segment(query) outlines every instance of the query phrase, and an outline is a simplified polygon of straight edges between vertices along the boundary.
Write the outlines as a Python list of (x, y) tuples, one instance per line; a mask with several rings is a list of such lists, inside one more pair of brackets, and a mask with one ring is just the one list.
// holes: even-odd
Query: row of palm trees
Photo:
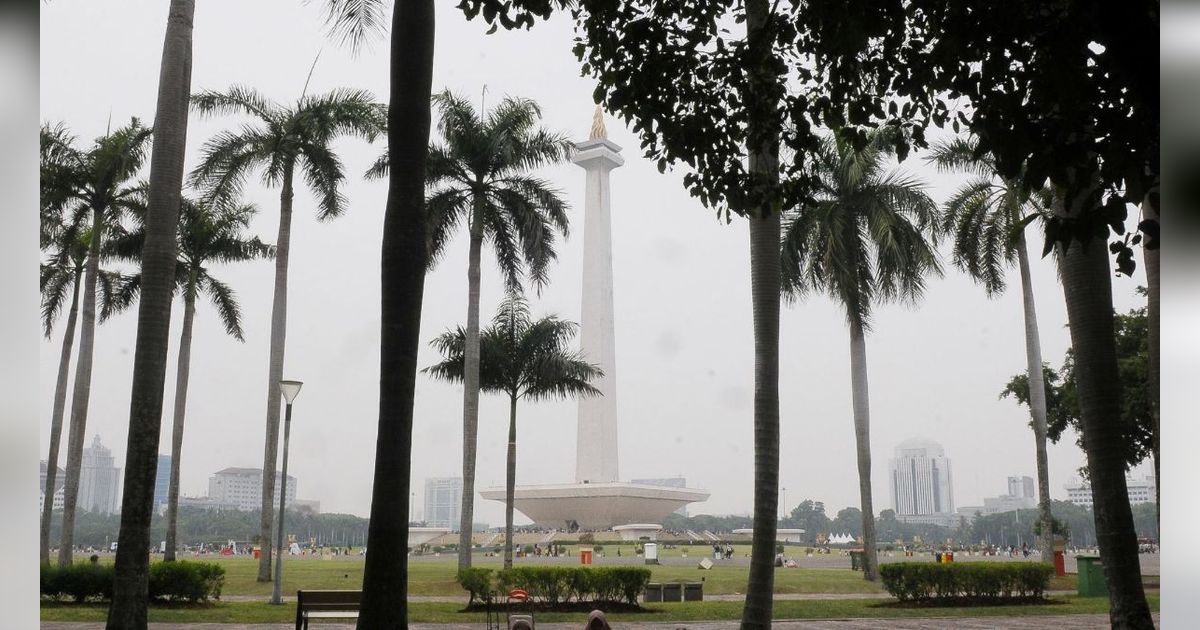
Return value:
[(1030, 223), (1045, 217), (1050, 210), (1047, 190), (1024, 191), (1017, 180), (1000, 178), (991, 156), (980, 152), (974, 138), (961, 137), (935, 144), (926, 160), (941, 170), (971, 174), (970, 179), (948, 199), (940, 210), (918, 181), (899, 169), (887, 169), (889, 139), (885, 131), (876, 133), (861, 150), (839, 136), (824, 138), (812, 158), (819, 181), (816, 203), (785, 212), (781, 238), (784, 297), (794, 301), (810, 292), (825, 293), (844, 306), (850, 334), (852, 398), (865, 552), (864, 579), (878, 579), (871, 480), (870, 423), (865, 338), (874, 304), (887, 301), (914, 302), (923, 296), (926, 278), (943, 273), (936, 249), (943, 237), (952, 241), (952, 263), (982, 285), (990, 298), (1004, 292), (1006, 269), (1016, 262), (1022, 286), (1028, 373), (1031, 385), (1031, 410), (1039, 491), (1039, 513), (1043, 523), (1041, 545), (1043, 560), (1052, 561), (1053, 553), (1046, 440), (1046, 406), (1039, 337), (1024, 230)]

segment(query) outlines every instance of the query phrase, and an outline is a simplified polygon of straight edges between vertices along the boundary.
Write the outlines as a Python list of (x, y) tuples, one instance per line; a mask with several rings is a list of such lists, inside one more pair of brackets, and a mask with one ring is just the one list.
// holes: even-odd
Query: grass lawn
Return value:
[[(285, 561), (283, 591), (290, 594), (300, 589), (360, 589), (364, 564), (361, 558), (324, 560), (307, 558)], [(776, 571), (775, 593), (875, 593), (883, 591), (880, 586), (864, 581), (860, 573), (842, 569), (812, 569), (797, 568)], [(730, 594), (744, 592), (749, 568), (742, 566), (716, 566), (707, 571), (688, 566), (650, 566), (653, 572), (652, 581), (704, 581), (705, 594)], [(409, 563), (410, 578), (409, 585), (411, 595), (463, 596), (465, 601), (466, 594), (454, 579), (458, 564), (452, 561), (415, 560)], [(257, 562), (249, 557), (216, 559), (227, 571), (223, 595), (270, 595), (273, 584), (256, 582)], [(474, 566), (500, 569), (500, 558), (477, 558)]]
[[(1072, 597), (1052, 598), (1052, 604), (1003, 606), (914, 609), (887, 606), (889, 600), (865, 599), (776, 601), (774, 607), (774, 618), (779, 619), (901, 618), (937, 618), (1105, 613), (1109, 610), (1107, 598), (1082, 598)], [(177, 623), (290, 623), (295, 617), (294, 605), (272, 606), (264, 602), (222, 602), (204, 606), (182, 607), (151, 607), (149, 615), (150, 622)], [(688, 602), (652, 605), (643, 613), (614, 613), (610, 618), (615, 621), (649, 621), (740, 620), (742, 606), (741, 602)], [(460, 613), (462, 605), (452, 603), (417, 603), (409, 604), (410, 621), (416, 623), (483, 623), (483, 613)], [(40, 617), (44, 621), (104, 621), (107, 609), (103, 604), (63, 604), (43, 603)], [(583, 622), (587, 616), (581, 613), (538, 613), (537, 620), (547, 622)], [(1160, 609), (1158, 594), (1147, 594), (1153, 611)]]

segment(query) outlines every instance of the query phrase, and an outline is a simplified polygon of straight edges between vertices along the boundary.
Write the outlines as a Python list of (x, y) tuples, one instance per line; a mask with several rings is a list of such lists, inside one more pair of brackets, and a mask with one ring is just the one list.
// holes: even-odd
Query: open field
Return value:
[[(852, 594), (875, 595), (884, 592), (879, 585), (864, 581), (860, 573), (849, 570), (849, 557), (834, 555), (797, 559), (801, 566), (793, 569), (781, 569), (776, 572), (775, 592), (779, 594)], [(362, 556), (344, 556), (330, 559), (307, 557), (285, 559), (283, 589), (286, 595), (301, 589), (360, 589), (364, 564)], [(663, 564), (651, 567), (654, 582), (703, 581), (705, 595), (735, 595), (744, 592), (749, 564), (743, 557), (717, 563), (710, 571), (695, 567), (695, 561), (665, 560)], [(429, 597), (466, 597), (454, 578), (458, 566), (452, 553), (439, 556), (414, 556), (409, 562), (411, 595)], [(225, 567), (227, 572), (223, 596), (232, 599), (270, 595), (273, 584), (256, 582), (257, 562), (248, 556), (225, 557), (204, 556), (197, 558), (181, 558), (215, 562)], [(1068, 557), (1068, 576), (1052, 578), (1050, 590), (1075, 590), (1074, 558)], [(1142, 557), (1145, 585), (1152, 589), (1158, 586), (1158, 558)], [(545, 564), (575, 565), (578, 561), (574, 557), (557, 558), (516, 558), (515, 566)], [(597, 566), (634, 565), (641, 561), (624, 555), (620, 558), (611, 556), (597, 560)], [(499, 557), (476, 556), (474, 566), (498, 569), (502, 566)], [(991, 561), (1026, 561), (1021, 559), (992, 558)], [(885, 557), (881, 561), (900, 561), (900, 557)], [(906, 560), (924, 561), (929, 559), (916, 556)], [(966, 560), (985, 560), (989, 558), (967, 557)], [(110, 562), (111, 556), (100, 561)]]
[[(781, 600), (774, 602), (775, 619), (930, 618), (1029, 616), (1108, 613), (1108, 600), (1103, 598), (1056, 597), (1047, 605), (998, 606), (939, 608), (897, 608), (875, 599), (801, 600)], [(272, 606), (263, 602), (222, 602), (206, 606), (184, 607), (153, 607), (148, 615), (151, 622), (172, 623), (288, 623), (295, 619), (294, 605)], [(735, 601), (706, 602), (650, 605), (644, 613), (613, 613), (609, 618), (614, 621), (662, 622), (712, 620), (735, 620), (740, 618), (742, 605)], [(483, 623), (484, 615), (479, 612), (463, 613), (458, 603), (416, 602), (409, 605), (410, 621), (414, 623)], [(41, 607), (42, 621), (104, 621), (107, 607), (100, 604), (52, 604)], [(587, 616), (581, 613), (538, 613), (539, 622), (580, 622)], [(1148, 594), (1153, 611), (1160, 609), (1158, 594)]]

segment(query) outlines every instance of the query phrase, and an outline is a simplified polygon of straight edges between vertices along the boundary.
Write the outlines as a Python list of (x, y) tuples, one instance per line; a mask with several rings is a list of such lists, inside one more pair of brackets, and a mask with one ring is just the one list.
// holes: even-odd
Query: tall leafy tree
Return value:
[(147, 193), (146, 238), (141, 260), (142, 277), (133, 368), (120, 531), (116, 558), (113, 597), (106, 626), (110, 630), (141, 630), (147, 627), (147, 603), (149, 599), (149, 562), (150, 532), (164, 389), (176, 251), (176, 233), (182, 185), (187, 132), (187, 99), (190, 94), (194, 0), (170, 0), (160, 70), (154, 127), (155, 133)]
[[(1127, 205), (1148, 201), (1157, 212), (1160, 171), (1160, 92), (1157, 77), (1143, 70), (1159, 56), (1159, 2), (1146, 0), (1110, 5), (1067, 3), (1048, 7), (1044, 2), (987, 0), (966, 5), (938, 0), (891, 1), (882, 5), (872, 0), (804, 2), (793, 23), (802, 36), (797, 51), (827, 71), (818, 105), (832, 114), (845, 110), (854, 125), (910, 124), (919, 142), (926, 126), (954, 124), (980, 136), (983, 149), (994, 154), (1003, 177), (1020, 177), (1029, 189), (1043, 186), (1048, 178), (1057, 189), (1053, 220), (1047, 223), (1048, 250), (1057, 247), (1073, 345), (1079, 360), (1079, 382), (1088, 467), (1093, 475), (1096, 529), (1111, 602), (1110, 622), (1118, 628), (1151, 628), (1153, 624), (1142, 583), (1134, 521), (1129, 509), (1122, 459), (1116, 444), (1121, 428), (1113, 328), (1108, 233), (1124, 234)], [(1135, 264), (1130, 239), (1111, 242), (1119, 271), (1130, 272)], [(1157, 236), (1157, 223), (1150, 212), (1140, 226), (1145, 235)]]
[(276, 243), (275, 272), (268, 374), (260, 541), (264, 541), (257, 580), (270, 581), (272, 568), (270, 544), (273, 521), (280, 407), (286, 332), (288, 267), (295, 181), (297, 173), (317, 197), (316, 213), (319, 221), (331, 220), (344, 212), (346, 201), (340, 189), (345, 177), (343, 165), (331, 144), (341, 136), (356, 136), (372, 141), (386, 128), (386, 113), (367, 91), (342, 89), (318, 95), (304, 95), (291, 105), (278, 105), (251, 88), (236, 85), (223, 92), (203, 91), (191, 97), (192, 108), (204, 116), (235, 114), (250, 116), (255, 121), (236, 130), (222, 132), (204, 143), (201, 164), (191, 173), (191, 182), (196, 188), (209, 191), (212, 199), (237, 197), (248, 174), (261, 169), (263, 185), (280, 187), (280, 216)]
[[(1147, 308), (1143, 307), (1121, 314), (1114, 314), (1115, 332), (1114, 337), (1120, 378), (1121, 438), (1118, 444), (1126, 471), (1148, 459), (1157, 459), (1153, 397), (1153, 390), (1149, 378), (1149, 330)], [(1049, 439), (1057, 444), (1068, 427), (1078, 433), (1078, 446), (1084, 447), (1082, 417), (1077, 381), (1078, 373), (1075, 351), (1069, 347), (1059, 371), (1044, 366)], [(1001, 393), (1001, 397), (1013, 396), (1020, 404), (1029, 405), (1031, 397), (1027, 374), (1014, 375)], [(1157, 463), (1153, 461), (1157, 475)]]
[(864, 578), (871, 581), (878, 579), (871, 481), (870, 419), (865, 338), (875, 304), (890, 301), (914, 302), (923, 295), (926, 277), (942, 273), (935, 247), (940, 234), (937, 207), (922, 183), (898, 169), (887, 169), (888, 131), (872, 134), (867, 145), (858, 150), (848, 138), (824, 138), (812, 157), (814, 170), (822, 180), (814, 202), (787, 211), (783, 232), (782, 259), (785, 294), (794, 299), (809, 292), (826, 293), (844, 307), (849, 328), (853, 410), (864, 539)]
[[(71, 565), (84, 440), (89, 404), (99, 286), (110, 282), (99, 268), (106, 235), (118, 229), (123, 216), (143, 201), (144, 189), (134, 179), (144, 164), (151, 134), (137, 119), (99, 138), (86, 151), (71, 147), (67, 133), (43, 133), (42, 156), (55, 155), (49, 160), (43, 159), (41, 175), (43, 232), (47, 238), (57, 233), (64, 243), (57, 253), (58, 264), (68, 266), (80, 235), (86, 232), (88, 248), (83, 270), (79, 349), (72, 391), (64, 491), (63, 530), (57, 559), (61, 565)], [(46, 224), (46, 218), (60, 211), (62, 224), (58, 227)], [(48, 461), (48, 468), (56, 465), (54, 461)]]
[[(514, 495), (516, 471), (517, 405), (521, 399), (532, 401), (598, 395), (602, 393), (588, 382), (602, 375), (601, 369), (585, 360), (581, 353), (567, 347), (576, 334), (577, 325), (552, 315), (533, 320), (527, 302), (519, 295), (512, 294), (498, 306), (491, 325), (480, 332), (480, 389), (484, 392), (508, 395), (510, 406), (506, 468), (506, 506), (504, 568), (512, 568)], [(443, 355), (443, 361), (423, 370), (435, 378), (460, 383), (465, 379), (467, 331), (460, 326), (456, 331), (449, 331), (437, 337), (431, 344)]]
[[(43, 245), (51, 251), (40, 270), (41, 304), (43, 328), (47, 338), (51, 337), (55, 326), (65, 307), (67, 316), (63, 336), (53, 402), (47, 466), (39, 544), (40, 562), (49, 564), (50, 531), (53, 514), (53, 499), (59, 483), (57, 476), (63, 417), (65, 409), (70, 365), (79, 312), (79, 301), (91, 240), (90, 229), (79, 224), (65, 225), (60, 221), (58, 225), (43, 225), (42, 229), (47, 238)], [(101, 269), (98, 274), (100, 310), (98, 320), (102, 322), (113, 314), (129, 305), (128, 294), (124, 291), (128, 280), (117, 272)], [(60, 218), (44, 212), (41, 220), (53, 222)]]
[[(463, 482), (459, 553), (459, 567), (470, 567), (478, 422), (478, 403), (480, 388), (479, 312), (482, 249), (485, 242), (492, 244), (497, 263), (509, 291), (519, 290), (526, 278), (539, 290), (548, 280), (548, 266), (555, 258), (556, 233), (566, 236), (570, 227), (565, 204), (558, 191), (529, 171), (564, 160), (571, 146), (564, 136), (536, 126), (542, 113), (534, 101), (507, 97), (484, 117), (476, 112), (469, 101), (444, 91), (432, 98), (441, 115), (438, 128), (444, 142), (431, 145), (426, 166), (428, 188), (426, 207), (430, 223), (429, 243), (430, 261), (437, 261), (456, 228), (465, 225), (469, 242), (467, 278), (468, 302), (464, 357)], [(377, 177), (388, 172), (387, 154), (383, 155), (367, 175)]]
[(953, 263), (984, 288), (989, 297), (998, 296), (1006, 287), (1005, 276), (1008, 267), (1017, 262), (1021, 284), (1031, 419), (1035, 440), (1035, 458), (1038, 481), (1041, 555), (1044, 562), (1053, 562), (1052, 516), (1046, 443), (1047, 435), (1046, 389), (1041, 368), (1043, 363), (1027, 246), (1024, 229), (1029, 221), (1049, 217), (1048, 198), (1044, 190), (1028, 191), (1019, 177), (1005, 179), (999, 175), (994, 155), (980, 151), (977, 137), (957, 137), (934, 145), (929, 160), (941, 170), (967, 172), (972, 176), (945, 204), (942, 219), (942, 229), (953, 238)]
[[(208, 202), (182, 198), (178, 226), (178, 256), (175, 266), (176, 288), (182, 295), (184, 309), (178, 354), (172, 429), (171, 462), (166, 511), (167, 527), (165, 537), (167, 543), (164, 560), (175, 560), (178, 543), (177, 532), (179, 486), (185, 416), (190, 372), (191, 352), (197, 298), (202, 294), (207, 296), (216, 310), (227, 333), (240, 341), (244, 341), (241, 312), (235, 293), (229, 286), (212, 275), (207, 265), (243, 262), (273, 256), (273, 248), (245, 233), (257, 211), (255, 207), (226, 201)], [(139, 260), (146, 237), (144, 215), (135, 229), (111, 242), (114, 255), (130, 260)], [(141, 278), (139, 274), (131, 279), (132, 287), (140, 286)]]

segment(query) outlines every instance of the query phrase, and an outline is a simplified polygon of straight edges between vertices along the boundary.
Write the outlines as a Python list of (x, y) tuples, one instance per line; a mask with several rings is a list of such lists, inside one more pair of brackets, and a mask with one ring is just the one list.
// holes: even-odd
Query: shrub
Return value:
[(587, 532), (588, 533), (581, 534), (578, 539), (578, 542), (582, 544), (590, 544), (595, 542), (595, 537), (593, 533)]
[(459, 570), (456, 576), (458, 582), (470, 595), (468, 606), (477, 599), (486, 599), (495, 589), (493, 583), (493, 570), (484, 568), (472, 567)]
[(884, 587), (892, 595), (902, 601), (969, 599), (984, 602), (997, 602), (1014, 598), (1043, 597), (1054, 568), (1048, 563), (1007, 563), (973, 562), (936, 563), (902, 562), (879, 565), (879, 570)]
[(219, 599), (225, 578), (225, 568), (215, 563), (175, 561), (154, 563), (149, 568), (149, 592), (151, 599), (163, 600), (173, 602), (189, 602), (196, 603), (205, 602), (211, 599)]
[(66, 599), (79, 603), (91, 600), (111, 600), (115, 573), (113, 566), (89, 563), (61, 567), (49, 565), (41, 565), (40, 576), (41, 595), (55, 600)]
[[(180, 602), (202, 602), (219, 598), (224, 582), (225, 569), (218, 564), (180, 561), (152, 563), (149, 568), (149, 592), (152, 599)], [(67, 599), (79, 603), (98, 600), (111, 600), (115, 573), (115, 566), (90, 563), (61, 567), (42, 565), (40, 572), (40, 588), (42, 597), (58, 600)]]
[(501, 596), (516, 587), (528, 592), (532, 601), (544, 603), (551, 606), (572, 601), (584, 603), (609, 603), (624, 602), (634, 605), (652, 576), (649, 569), (634, 567), (568, 567), (536, 566), (532, 567), (517, 567), (496, 572), (489, 569), (475, 568), (460, 570), (456, 578), (459, 583), (470, 595), (469, 604), (496, 596)]

